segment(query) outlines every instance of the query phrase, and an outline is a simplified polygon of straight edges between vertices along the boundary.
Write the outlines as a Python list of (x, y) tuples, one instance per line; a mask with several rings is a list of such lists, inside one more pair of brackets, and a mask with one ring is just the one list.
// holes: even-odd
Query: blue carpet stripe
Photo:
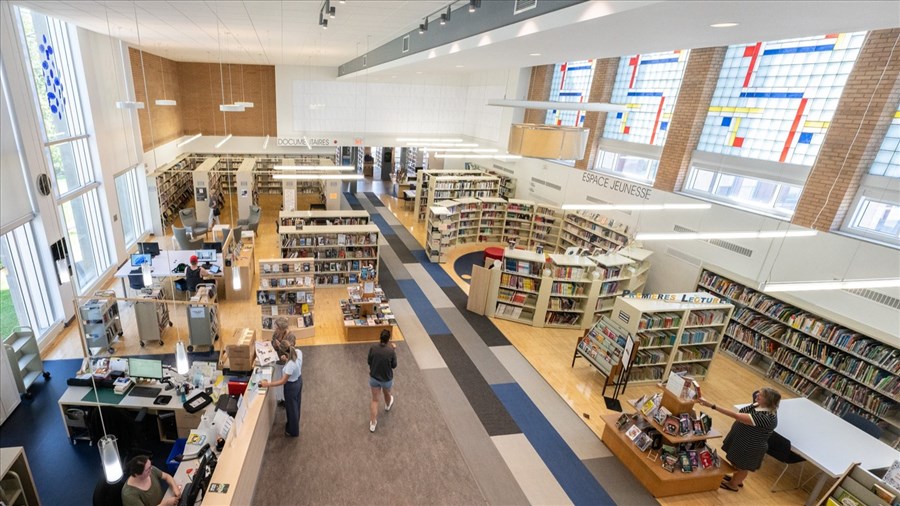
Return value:
[(398, 280), (396, 282), (413, 309), (429, 336), (447, 334), (451, 334), (449, 329), (427, 298), (418, 286), (414, 280)]
[(351, 209), (356, 210), (364, 210), (357, 197), (353, 193), (349, 192), (344, 192), (343, 194), (348, 203), (351, 207)]
[(553, 475), (575, 505), (616, 505), (612, 499), (566, 443), (517, 383), (493, 385), (494, 391)]
[(385, 207), (384, 203), (381, 200), (375, 193), (371, 192), (365, 192), (366, 197), (368, 197), (368, 198), (375, 207)]
[(421, 249), (419, 250), (415, 250), (409, 251), (418, 261), (424, 265), (427, 265), (430, 261), (425, 251)]
[(374, 213), (370, 213), (371, 222), (377, 225), (382, 235), (396, 235), (395, 231), (380, 214)]

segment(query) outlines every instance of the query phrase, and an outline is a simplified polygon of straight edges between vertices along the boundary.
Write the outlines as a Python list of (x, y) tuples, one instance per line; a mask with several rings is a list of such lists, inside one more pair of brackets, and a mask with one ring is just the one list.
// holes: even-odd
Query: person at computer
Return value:
[[(148, 457), (141, 455), (129, 460), (125, 468), (128, 477), (122, 489), (121, 496), (123, 506), (177, 506), (182, 491), (172, 476), (153, 466)], [(174, 496), (164, 499), (164, 492), (161, 485), (161, 481), (165, 481)]]
[(279, 356), (285, 362), (282, 375), (278, 380), (270, 381), (262, 380), (259, 387), (265, 388), (284, 385), (284, 391), (286, 414), (287, 419), (284, 434), (289, 437), (299, 437), (300, 429), (300, 413), (302, 390), (303, 385), (301, 372), (302, 364), (302, 351), (290, 346), (286, 355)]
[(191, 293), (196, 292), (198, 283), (199, 285), (205, 279), (213, 277), (213, 274), (198, 264), (199, 262), (198, 256), (192, 255), (189, 260), (190, 264), (185, 270), (185, 282), (187, 290)]
[[(279, 359), (275, 365), (275, 374), (280, 375), (282, 373), (285, 362), (284, 358), (288, 355), (290, 350), (296, 346), (296, 337), (294, 333), (289, 331), (289, 322), (287, 318), (282, 316), (275, 319), (275, 329), (272, 336), (271, 343)], [(285, 398), (283, 388), (276, 386), (275, 393), (275, 397), (278, 405), (283, 406), (285, 403)]]

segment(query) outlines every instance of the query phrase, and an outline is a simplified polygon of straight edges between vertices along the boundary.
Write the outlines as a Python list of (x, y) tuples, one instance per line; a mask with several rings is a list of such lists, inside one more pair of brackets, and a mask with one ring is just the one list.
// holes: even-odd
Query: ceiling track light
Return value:
[(451, 17), (451, 5), (447, 6), (446, 12), (441, 14), (440, 19), (440, 24), (442, 25), (446, 25), (446, 23), (450, 21)]
[(329, 15), (330, 18), (333, 19), (336, 17), (336, 7), (332, 7), (334, 6), (330, 7), (328, 11)]
[(478, 9), (481, 7), (481, 0), (470, 0), (469, 3), (468, 8), (468, 12), (473, 13)]
[(181, 147), (193, 141), (202, 136), (202, 132), (197, 134), (187, 139), (176, 144), (176, 147)]
[(428, 17), (424, 17), (424, 23), (420, 24), (419, 27), (419, 32), (420, 34), (424, 34), (428, 30), (428, 26), (429, 22)]

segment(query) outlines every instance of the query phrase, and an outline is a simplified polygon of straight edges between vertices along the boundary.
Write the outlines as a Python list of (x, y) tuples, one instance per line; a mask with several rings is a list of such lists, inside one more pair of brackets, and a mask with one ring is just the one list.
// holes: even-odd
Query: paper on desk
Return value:
[(277, 361), (277, 355), (270, 341), (255, 341), (256, 349), (256, 354), (261, 365), (264, 366), (271, 364)]

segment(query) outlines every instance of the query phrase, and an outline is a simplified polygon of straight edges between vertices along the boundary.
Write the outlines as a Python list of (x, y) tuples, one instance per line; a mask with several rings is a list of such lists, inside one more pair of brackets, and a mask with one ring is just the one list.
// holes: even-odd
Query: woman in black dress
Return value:
[(738, 491), (749, 472), (758, 470), (768, 449), (768, 440), (777, 425), (777, 410), (781, 396), (776, 390), (767, 387), (759, 390), (754, 394), (754, 402), (738, 411), (734, 411), (709, 402), (702, 397), (698, 399), (698, 403), (735, 419), (735, 421), (723, 442), (722, 449), (726, 452), (727, 460), (737, 469), (731, 478), (726, 476), (720, 487), (730, 491)]

